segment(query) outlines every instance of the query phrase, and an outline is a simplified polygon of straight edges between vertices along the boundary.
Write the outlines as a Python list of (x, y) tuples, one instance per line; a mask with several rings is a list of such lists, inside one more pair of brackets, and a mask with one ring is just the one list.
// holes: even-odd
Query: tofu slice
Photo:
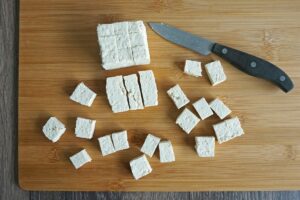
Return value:
[(76, 137), (88, 139), (91, 139), (93, 136), (95, 128), (96, 122), (96, 120), (87, 119), (79, 117), (78, 117), (76, 121), (75, 133)]
[(116, 152), (116, 151), (113, 144), (111, 137), (111, 135), (105, 135), (107, 136), (99, 137), (98, 139), (101, 151), (103, 156), (105, 156), (113, 153)]
[(199, 115), (202, 120), (203, 120), (213, 115), (213, 113), (210, 107), (205, 98), (200, 98), (199, 100), (194, 103), (193, 102), (193, 106)]
[(130, 165), (133, 176), (136, 180), (137, 180), (151, 173), (152, 171), (152, 169), (145, 155), (142, 155), (130, 161)]
[(142, 98), (140, 89), (137, 76), (136, 74), (133, 74), (123, 77), (124, 79), (126, 89), (129, 103), (130, 109), (131, 110), (143, 109), (144, 108)]
[(50, 117), (44, 126), (42, 130), (45, 136), (54, 143), (58, 141), (64, 133), (66, 130), (66, 129), (63, 123), (59, 121), (56, 117)]
[(70, 97), (70, 99), (82, 105), (89, 106), (90, 108), (93, 102), (96, 97), (96, 93), (91, 90), (82, 82), (77, 85), (77, 86)]
[(141, 153), (142, 152), (150, 157), (152, 157), (160, 141), (160, 138), (155, 136), (151, 134), (148, 134), (141, 149)]
[(184, 93), (178, 84), (168, 90), (167, 93), (168, 95), (172, 100), (176, 106), (178, 110), (179, 109), (181, 108), (190, 102), (189, 100)]
[(205, 69), (207, 73), (211, 83), (214, 86), (223, 82), (227, 79), (224, 71), (220, 61), (217, 60), (217, 61), (212, 62), (205, 65)]
[(162, 163), (174, 162), (175, 160), (175, 156), (172, 145), (171, 141), (163, 141), (159, 143), (160, 160), (161, 164)]
[(196, 143), (195, 148), (199, 157), (214, 157), (215, 153), (215, 137), (213, 136), (202, 136), (198, 137), (195, 137), (195, 141)]
[(78, 169), (87, 163), (92, 161), (91, 157), (89, 155), (85, 149), (84, 149), (70, 157), (70, 159), (76, 170), (77, 169)]
[(127, 98), (127, 94), (123, 81), (123, 77), (121, 76), (116, 76), (114, 77), (108, 77), (106, 80), (106, 90), (107, 96), (109, 103), (111, 106), (112, 110), (114, 113), (125, 112), (129, 110), (129, 107)]
[(244, 134), (244, 130), (242, 129), (241, 124), (237, 116), (233, 118), (229, 119), (214, 125), (213, 124), (213, 128), (217, 137), (219, 145), (220, 144), (226, 142), (236, 137), (240, 136)]
[(155, 80), (154, 74), (152, 70), (148, 70), (144, 71), (138, 71), (139, 75), (141, 88), (144, 105), (145, 107), (156, 106), (158, 105), (158, 92)]
[(200, 122), (200, 119), (187, 108), (185, 108), (177, 118), (176, 120), (176, 124), (178, 124), (182, 129), (184, 131), (188, 134), (192, 131), (195, 126)]
[(117, 151), (124, 150), (129, 148), (128, 138), (127, 136), (127, 132), (125, 129), (124, 131), (116, 132), (112, 134), (112, 139), (115, 151)]
[(219, 99), (217, 98), (211, 102), (209, 103), (211, 104), (209, 104), (212, 110), (218, 115), (220, 119), (223, 119), (231, 113), (231, 110)]
[(189, 60), (186, 60), (185, 63), (184, 69), (184, 73), (185, 73), (192, 76), (197, 77), (203, 76), (202, 75), (202, 73), (201, 62)]

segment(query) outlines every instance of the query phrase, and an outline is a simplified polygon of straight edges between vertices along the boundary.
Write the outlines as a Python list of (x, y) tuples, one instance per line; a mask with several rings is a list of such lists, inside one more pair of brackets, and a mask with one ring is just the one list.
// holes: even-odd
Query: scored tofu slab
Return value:
[(215, 153), (215, 137), (213, 136), (198, 136), (200, 137), (195, 137), (195, 141), (196, 143), (195, 148), (199, 157), (214, 157)]
[(205, 65), (205, 69), (209, 78), (210, 81), (213, 86), (214, 86), (223, 82), (227, 79), (227, 78), (224, 71), (220, 61), (217, 60), (217, 61), (212, 62)]
[(181, 108), (190, 102), (189, 100), (184, 93), (178, 84), (168, 90), (167, 93), (168, 95), (172, 100), (176, 106), (178, 110), (179, 109)]
[(202, 76), (202, 73), (201, 62), (189, 60), (186, 60), (185, 63), (184, 69), (184, 73), (185, 73), (192, 76), (198, 77)]
[(137, 180), (151, 173), (152, 171), (152, 169), (145, 155), (142, 155), (130, 161), (130, 165), (133, 176), (136, 180)]
[(174, 162), (175, 160), (175, 156), (172, 145), (171, 141), (163, 141), (159, 143), (160, 160), (161, 163)]
[(217, 98), (211, 102), (209, 103), (211, 104), (209, 104), (212, 110), (217, 114), (220, 119), (223, 119), (231, 113), (231, 110), (219, 99)]
[(143, 109), (144, 108), (142, 98), (140, 89), (137, 76), (136, 74), (133, 74), (122, 77), (124, 78), (124, 80), (125, 86), (129, 103), (130, 109), (131, 110)]
[(139, 75), (141, 88), (144, 105), (145, 107), (156, 106), (158, 105), (158, 92), (155, 80), (154, 74), (152, 70), (147, 70), (143, 71), (138, 71)]
[(105, 156), (113, 153), (116, 152), (111, 138), (111, 135), (108, 135), (98, 138), (99, 143), (102, 155)]
[(151, 134), (148, 134), (141, 149), (141, 153), (142, 152), (151, 157), (152, 157), (160, 141), (160, 138), (155, 136)]
[(76, 121), (75, 133), (76, 137), (88, 139), (91, 139), (93, 136), (95, 128), (96, 122), (96, 120), (87, 119), (79, 117), (78, 117)]
[(202, 98), (200, 99), (194, 103), (193, 102), (193, 106), (199, 115), (202, 120), (203, 120), (213, 115), (213, 113), (210, 107), (205, 98)]
[(182, 129), (184, 131), (188, 134), (192, 131), (195, 126), (200, 122), (200, 119), (187, 108), (185, 108), (177, 118), (176, 120), (176, 124), (178, 124)]
[(50, 140), (55, 143), (56, 142), (59, 140), (66, 130), (66, 129), (63, 123), (59, 121), (56, 117), (50, 117), (46, 123), (43, 127), (42, 132), (43, 130), (44, 135)]
[(115, 151), (117, 151), (124, 150), (129, 148), (128, 138), (127, 135), (127, 131), (125, 130), (123, 131), (112, 133), (112, 139)]
[(84, 149), (70, 157), (70, 159), (75, 168), (78, 169), (87, 163), (92, 161), (91, 157), (89, 155), (85, 149)]
[(86, 105), (85, 106), (91, 107), (91, 106), (93, 102), (96, 97), (96, 93), (94, 92), (90, 89), (82, 82), (77, 85), (77, 86), (70, 97), (70, 99), (82, 105)]

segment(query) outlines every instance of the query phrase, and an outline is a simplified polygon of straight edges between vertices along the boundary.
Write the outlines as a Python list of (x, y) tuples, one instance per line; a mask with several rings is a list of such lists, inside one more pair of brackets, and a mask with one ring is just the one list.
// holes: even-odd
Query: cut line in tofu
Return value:
[(89, 155), (85, 149), (84, 149), (70, 157), (70, 159), (72, 163), (75, 168), (75, 169), (79, 169), (80, 168), (87, 163), (92, 161), (91, 157)]
[(211, 102), (210, 101), (210, 105), (209, 103), (211, 109), (215, 112), (220, 119), (224, 119), (227, 116), (232, 112), (220, 99), (217, 98)]
[(215, 137), (213, 136), (199, 136), (194, 138), (196, 143), (195, 148), (197, 153), (199, 157), (214, 157), (215, 155)]
[(194, 128), (200, 121), (200, 119), (193, 113), (187, 108), (185, 108), (177, 118), (176, 120), (176, 124), (178, 124), (185, 133), (190, 134), (190, 133)]
[(158, 105), (158, 92), (155, 80), (154, 74), (152, 70), (148, 70), (144, 71), (139, 71), (139, 76), (142, 94), (144, 105), (145, 107), (156, 106)]
[(217, 85), (225, 81), (227, 78), (224, 71), (220, 61), (217, 60), (217, 61), (212, 62), (205, 65), (205, 69), (209, 78), (210, 81), (213, 86)]
[(178, 110), (179, 109), (181, 108), (190, 102), (188, 98), (187, 98), (185, 94), (182, 90), (178, 84), (174, 86), (167, 91), (168, 96), (170, 97), (176, 106)]
[(78, 84), (70, 97), (70, 99), (82, 105), (86, 106), (91, 107), (92, 104), (96, 97), (96, 93), (94, 92), (90, 89), (82, 82)]
[(203, 120), (213, 115), (213, 113), (209, 105), (204, 97), (202, 98), (201, 98), (194, 103), (193, 102), (193, 106), (202, 120)]
[(122, 77), (124, 78), (125, 87), (127, 92), (128, 101), (129, 101), (130, 110), (144, 109), (142, 97), (138, 81), (138, 78), (136, 74), (133, 74)]

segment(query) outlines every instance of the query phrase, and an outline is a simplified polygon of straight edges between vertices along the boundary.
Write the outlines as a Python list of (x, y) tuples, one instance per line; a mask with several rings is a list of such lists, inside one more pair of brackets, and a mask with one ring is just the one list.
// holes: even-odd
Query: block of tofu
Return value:
[(219, 99), (217, 98), (211, 102), (209, 103), (211, 104), (209, 104), (212, 110), (218, 115), (220, 119), (223, 119), (231, 113), (231, 110)]
[(158, 105), (158, 92), (156, 84), (154, 75), (152, 70), (148, 70), (144, 71), (138, 71), (139, 75), (141, 88), (144, 105), (145, 107), (156, 106)]
[(53, 142), (57, 142), (59, 140), (66, 130), (66, 129), (63, 123), (59, 121), (56, 117), (50, 117), (46, 123), (43, 127), (43, 132), (46, 137)]
[(100, 53), (102, 60), (102, 65), (104, 69), (109, 70), (127, 67), (137, 65), (143, 65), (150, 64), (150, 55), (148, 46), (146, 29), (142, 21), (134, 21), (130, 22), (124, 21), (126, 22), (118, 22), (110, 24), (99, 24), (97, 28), (98, 40), (100, 47)]
[(82, 150), (74, 155), (70, 157), (70, 159), (75, 168), (78, 169), (87, 163), (92, 161), (91, 157), (89, 155), (85, 149)]
[(95, 128), (96, 122), (96, 120), (87, 119), (79, 117), (78, 117), (76, 121), (75, 133), (76, 137), (88, 139), (91, 139), (93, 136)]
[(223, 82), (226, 80), (226, 76), (220, 61), (215, 61), (210, 63), (209, 63), (205, 65), (205, 69), (207, 73), (211, 83), (214, 86)]
[(152, 157), (160, 141), (160, 138), (155, 136), (151, 134), (148, 134), (141, 149), (141, 153), (142, 152), (147, 155), (151, 157)]
[(111, 135), (105, 135), (107, 136), (99, 137), (98, 139), (101, 151), (103, 156), (105, 156), (111, 154), (115, 152), (115, 150), (111, 137)]
[(193, 106), (199, 115), (202, 120), (203, 120), (213, 115), (213, 113), (210, 107), (205, 98), (202, 98), (200, 99), (194, 103), (193, 102)]
[(133, 176), (136, 180), (137, 180), (151, 173), (152, 171), (152, 169), (145, 155), (142, 155), (130, 161), (130, 165)]
[(96, 97), (96, 93), (91, 90), (82, 82), (77, 85), (77, 86), (70, 97), (70, 99), (82, 105), (89, 106), (90, 108), (93, 102)]
[(108, 77), (106, 80), (106, 91), (108, 100), (113, 112), (116, 113), (121, 112), (125, 112), (129, 110), (129, 107), (127, 98), (127, 94), (123, 81), (123, 77), (121, 76), (117, 76), (113, 77)]
[(174, 162), (175, 160), (175, 156), (171, 142), (172, 141), (161, 141), (159, 144), (160, 161), (161, 163)]
[(215, 153), (215, 137), (213, 136), (202, 136), (198, 137), (195, 137), (195, 141), (196, 143), (195, 148), (199, 157), (214, 157)]
[(137, 76), (136, 74), (132, 74), (130, 75), (122, 77), (124, 78), (124, 80), (125, 86), (129, 103), (130, 110), (144, 109), (142, 98), (140, 89)]
[(184, 93), (178, 84), (174, 86), (167, 91), (168, 96), (170, 97), (176, 106), (178, 110), (179, 109), (181, 108), (190, 102), (189, 100)]
[(128, 149), (129, 147), (128, 139), (127, 135), (127, 131), (125, 129), (124, 131), (116, 132), (112, 134), (112, 139), (115, 151), (119, 151), (121, 150)]
[(237, 116), (233, 118), (229, 119), (214, 125), (213, 124), (213, 128), (217, 137), (219, 145), (220, 143), (226, 142), (236, 137), (240, 136), (244, 134), (244, 132), (241, 126), (241, 124)]
[(177, 118), (176, 120), (176, 124), (177, 124), (183, 129), (181, 130), (185, 131), (188, 135), (192, 130), (200, 121), (200, 119), (187, 108), (185, 108)]
[(184, 73), (185, 73), (192, 76), (198, 77), (202, 76), (202, 73), (201, 62), (189, 60), (186, 60), (185, 63), (184, 69)]

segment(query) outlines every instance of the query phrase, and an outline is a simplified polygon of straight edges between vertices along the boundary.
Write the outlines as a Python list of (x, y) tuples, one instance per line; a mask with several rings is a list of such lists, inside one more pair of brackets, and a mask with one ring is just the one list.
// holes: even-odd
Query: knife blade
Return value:
[(208, 55), (214, 53), (223, 58), (233, 65), (235, 67), (249, 75), (264, 79), (270, 81), (276, 85), (280, 88), (285, 92), (288, 92), (292, 90), (294, 86), (292, 81), (290, 77), (282, 70), (278, 67), (271, 63), (263, 59), (249, 54), (214, 42), (201, 37), (181, 30), (166, 24), (160, 23), (150, 22), (149, 24), (152, 29), (159, 35), (169, 41), (176, 44), (184, 47), (191, 50), (203, 55)]

